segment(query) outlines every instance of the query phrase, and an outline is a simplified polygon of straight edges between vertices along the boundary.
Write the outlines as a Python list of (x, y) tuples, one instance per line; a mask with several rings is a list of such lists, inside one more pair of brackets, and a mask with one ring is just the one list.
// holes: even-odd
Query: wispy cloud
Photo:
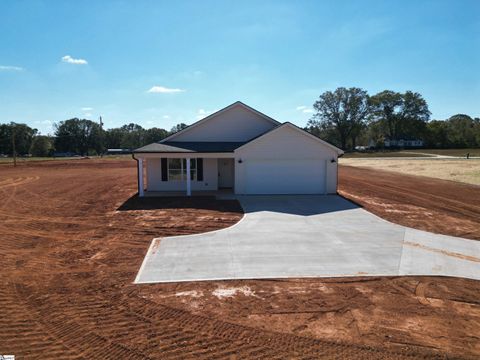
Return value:
[(163, 115), (163, 117), (162, 115), (163, 119), (170, 119), (170, 116), (168, 115)]
[(197, 119), (201, 119), (205, 117), (211, 113), (210, 111), (206, 111), (205, 109), (199, 109), (197, 112)]
[(148, 90), (148, 93), (174, 93), (185, 92), (185, 90), (177, 88), (170, 88), (162, 86), (154, 86)]
[(0, 65), (0, 71), (10, 71), (15, 72), (24, 71), (24, 68), (17, 66), (12, 66)]
[(64, 62), (72, 64), (80, 65), (84, 65), (88, 64), (87, 60), (83, 59), (77, 59), (73, 58), (69, 55), (68, 55), (61, 57), (62, 62)]
[(296, 109), (297, 111), (301, 111), (302, 113), (311, 114), (309, 113), (314, 113), (314, 110), (313, 109), (306, 106), (297, 106)]
[(91, 107), (82, 107), (81, 110), (84, 111), (91, 111), (94, 109)]

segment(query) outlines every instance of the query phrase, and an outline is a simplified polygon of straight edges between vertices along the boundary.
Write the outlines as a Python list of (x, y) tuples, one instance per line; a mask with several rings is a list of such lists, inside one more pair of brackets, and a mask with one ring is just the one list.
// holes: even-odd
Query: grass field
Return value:
[[(79, 160), (87, 158), (96, 159), (101, 157), (94, 156), (89, 157), (17, 157), (17, 164), (40, 161), (58, 161), (75, 160)], [(124, 155), (106, 155), (102, 157), (102, 159), (109, 160), (132, 160), (132, 154), (126, 154)], [(9, 163), (13, 164), (13, 157), (0, 157), (0, 165), (9, 164)]]
[(418, 149), (406, 150), (384, 151), (360, 152), (345, 153), (342, 158), (376, 158), (383, 157), (387, 158), (392, 157), (427, 157), (431, 156), (433, 157), (437, 155), (446, 156), (465, 157), (468, 152), (471, 157), (480, 157), (480, 148), (468, 148), (466, 149)]
[(396, 157), (423, 157), (431, 155), (426, 155), (414, 153), (410, 153), (405, 151), (375, 151), (373, 152), (357, 152), (345, 153), (341, 158), (376, 158), (383, 157), (387, 158)]
[(469, 153), (471, 157), (475, 156), (476, 157), (480, 156), (480, 148), (468, 148), (466, 149), (423, 149), (409, 150), (405, 150), (404, 153), (410, 153), (408, 152), (416, 153), (420, 153), (436, 155), (453, 156), (457, 156), (462, 157), (466, 156), (467, 153)]
[(379, 170), (385, 170), (392, 171), (404, 174), (423, 176), (447, 180), (457, 181), (470, 184), (480, 185), (480, 160), (474, 159), (469, 160), (457, 159), (448, 160), (410, 159), (379, 159), (375, 160), (367, 159), (355, 159), (341, 158), (339, 163), (345, 165), (371, 168)]

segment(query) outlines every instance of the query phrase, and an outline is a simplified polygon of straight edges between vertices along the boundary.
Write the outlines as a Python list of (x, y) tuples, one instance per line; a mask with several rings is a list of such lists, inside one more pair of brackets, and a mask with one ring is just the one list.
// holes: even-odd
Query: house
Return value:
[(395, 140), (385, 139), (384, 144), (385, 148), (420, 148), (424, 146), (423, 140), (417, 139), (412, 139), (404, 140), (406, 139)]
[(133, 155), (138, 164), (138, 188), (139, 196), (161, 194), (165, 192), (185, 192), (189, 197), (192, 192), (213, 191), (220, 189), (230, 189), (236, 194), (324, 194), (337, 193), (337, 160), (343, 151), (296, 126), (288, 122), (281, 123), (241, 102), (236, 102), (228, 106), (157, 143), (150, 144), (134, 150)]

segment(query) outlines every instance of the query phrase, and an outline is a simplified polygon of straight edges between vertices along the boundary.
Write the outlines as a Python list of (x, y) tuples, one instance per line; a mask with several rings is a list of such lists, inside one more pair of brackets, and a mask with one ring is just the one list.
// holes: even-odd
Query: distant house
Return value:
[(107, 149), (106, 154), (112, 155), (125, 154), (130, 154), (132, 153), (132, 149), (120, 148), (110, 148), (112, 149)]
[[(322, 194), (337, 193), (337, 158), (343, 151), (296, 126), (288, 122), (281, 123), (240, 102), (236, 102), (228, 106), (161, 141), (134, 150), (133, 156), (138, 162), (138, 183), (139, 195), (178, 191), (184, 191), (188, 196), (193, 191), (213, 191), (224, 188), (230, 189), (236, 194)], [(144, 163), (146, 163), (146, 190), (144, 180)]]
[(393, 140), (385, 139), (384, 144), (385, 148), (419, 148), (424, 146), (424, 144), (423, 140), (415, 139), (406, 140), (402, 139), (398, 140)]

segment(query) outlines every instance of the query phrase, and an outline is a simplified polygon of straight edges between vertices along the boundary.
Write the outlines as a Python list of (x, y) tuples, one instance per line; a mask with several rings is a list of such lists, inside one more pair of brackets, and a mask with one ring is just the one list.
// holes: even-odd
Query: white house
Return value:
[[(343, 151), (296, 126), (288, 122), (281, 123), (240, 102), (236, 102), (228, 106), (157, 143), (150, 144), (135, 150), (133, 156), (138, 161), (138, 191), (140, 196), (183, 191), (190, 196), (192, 192), (213, 191), (220, 189), (230, 189), (236, 194), (328, 194), (337, 192), (337, 172), (338, 156), (342, 155)], [(146, 180), (144, 172), (145, 165)]]

